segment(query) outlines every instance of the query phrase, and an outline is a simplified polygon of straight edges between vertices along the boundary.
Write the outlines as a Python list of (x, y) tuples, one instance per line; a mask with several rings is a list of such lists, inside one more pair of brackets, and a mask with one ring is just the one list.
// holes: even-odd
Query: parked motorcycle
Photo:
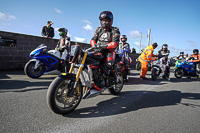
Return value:
[(182, 78), (183, 76), (190, 77), (197, 77), (197, 80), (199, 80), (199, 77), (196, 71), (194, 62), (189, 62), (187, 60), (177, 63), (177, 69), (176, 69), (174, 74), (176, 78)]
[(66, 114), (71, 112), (78, 106), (81, 101), (81, 99), (85, 99), (93, 97), (99, 95), (107, 89), (111, 92), (109, 93), (116, 95), (122, 90), (124, 82), (123, 77), (123, 72), (117, 68), (115, 64), (110, 66), (110, 64), (105, 64), (105, 59), (102, 53), (96, 52), (89, 52), (89, 50), (97, 50), (101, 48), (92, 47), (85, 50), (82, 50), (81, 46), (77, 45), (72, 45), (71, 50), (70, 59), (71, 65), (69, 73), (63, 73), (53, 80), (48, 89), (47, 94), (47, 101), (48, 105), (52, 111), (58, 114)]
[(153, 81), (157, 80), (158, 77), (168, 78), (166, 79), (170, 80), (169, 76), (170, 74), (169, 60), (166, 58), (168, 58), (167, 56), (169, 55), (162, 55), (164, 56), (159, 59), (155, 61), (152, 61), (152, 67), (151, 74), (152, 80), (155, 80)]
[(34, 59), (32, 59), (26, 63), (24, 70), (25, 74), (31, 78), (38, 78), (44, 74), (45, 72), (49, 72), (57, 69), (58, 71), (65, 72), (67, 71), (67, 68), (69, 68), (69, 64), (66, 60), (65, 62), (66, 55), (67, 56), (65, 52), (61, 52), (57, 50), (51, 50), (47, 51), (47, 46), (43, 44), (41, 44), (34, 50), (30, 53), (30, 57), (32, 58)]

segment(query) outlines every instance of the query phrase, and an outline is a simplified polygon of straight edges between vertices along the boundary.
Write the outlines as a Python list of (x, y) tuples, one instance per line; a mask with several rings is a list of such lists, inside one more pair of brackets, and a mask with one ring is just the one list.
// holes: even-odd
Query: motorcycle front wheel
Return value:
[(35, 70), (34, 67), (36, 62), (34, 61), (29, 61), (25, 66), (24, 70), (25, 74), (31, 78), (38, 78), (44, 74), (45, 68), (43, 64), (41, 62), (40, 64)]
[(122, 71), (117, 71), (116, 76), (117, 76), (116, 80), (117, 80), (113, 87), (109, 88), (110, 93), (114, 95), (116, 95), (120, 93), (122, 89), (124, 84), (124, 80), (123, 73)]
[(49, 107), (54, 113), (59, 114), (67, 114), (73, 111), (79, 104), (82, 98), (83, 93), (82, 86), (81, 82), (78, 82), (76, 86), (76, 88), (73, 94), (73, 95), (70, 96), (69, 93), (71, 89), (72, 89), (74, 85), (74, 81), (67, 79), (66, 79), (63, 77), (58, 77), (53, 80), (53, 81), (50, 85), (47, 91), (47, 103)]
[(177, 68), (174, 73), (175, 77), (178, 78), (182, 78), (184, 74), (184, 70), (180, 68)]
[(151, 75), (153, 81), (156, 81), (158, 76), (158, 74), (156, 74), (157, 70), (156, 68), (153, 68)]

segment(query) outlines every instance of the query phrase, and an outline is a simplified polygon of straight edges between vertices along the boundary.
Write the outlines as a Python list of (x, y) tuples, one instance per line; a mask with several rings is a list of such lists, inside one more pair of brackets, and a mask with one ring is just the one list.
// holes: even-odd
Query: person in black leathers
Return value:
[(101, 11), (99, 18), (101, 26), (102, 27), (97, 27), (97, 28), (94, 35), (91, 40), (90, 43), (92, 47), (94, 46), (96, 47), (107, 46), (106, 48), (102, 49), (102, 52), (106, 58), (106, 60), (105, 62), (110, 69), (111, 69), (114, 63), (115, 59), (116, 51), (115, 53), (115, 48), (119, 45), (120, 37), (120, 33), (119, 28), (116, 27), (112, 27), (113, 21), (113, 16), (112, 12), (108, 11), (103, 11), (102, 13)]
[(50, 26), (53, 24), (51, 21), (48, 21), (47, 24), (47, 26), (43, 26), (42, 30), (41, 35), (46, 38), (53, 38), (54, 36), (54, 28)]
[(67, 36), (68, 30), (65, 28), (59, 28), (58, 31), (59, 31), (60, 39), (56, 47), (56, 49), (57, 49), (61, 52), (67, 52), (66, 56), (67, 55), (69, 55), (70, 49), (71, 48), (70, 43), (70, 37)]
[(168, 45), (167, 44), (163, 44), (162, 49), (161, 48), (158, 52), (158, 58), (160, 58), (164, 55), (168, 55), (167, 56), (171, 53), (170, 52), (168, 49)]
[(177, 54), (177, 60), (180, 60), (185, 59), (185, 56), (183, 51), (182, 50), (178, 56)]

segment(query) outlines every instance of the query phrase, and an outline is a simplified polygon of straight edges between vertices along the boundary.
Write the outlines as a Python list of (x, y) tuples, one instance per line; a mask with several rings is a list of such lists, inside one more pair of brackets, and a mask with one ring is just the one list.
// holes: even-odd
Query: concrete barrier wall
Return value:
[[(43, 44), (47, 45), (49, 50), (55, 48), (58, 42), (58, 39), (50, 39), (36, 36), (28, 35), (23, 34), (0, 31), (0, 37), (2, 38), (6, 38), (13, 39), (17, 41), (15, 47), (4, 46), (0, 45), (0, 70), (15, 69), (23, 69), (26, 63), (31, 59), (29, 56), (30, 52), (35, 49), (35, 48), (41, 44)], [(131, 59), (132, 57), (133, 62), (131, 65), (132, 69), (135, 65), (135, 60), (138, 56), (138, 54), (130, 54)], [(87, 48), (90, 47), (90, 44), (83, 43), (79, 43), (83, 48)], [(72, 41), (71, 44), (73, 45), (76, 43)]]

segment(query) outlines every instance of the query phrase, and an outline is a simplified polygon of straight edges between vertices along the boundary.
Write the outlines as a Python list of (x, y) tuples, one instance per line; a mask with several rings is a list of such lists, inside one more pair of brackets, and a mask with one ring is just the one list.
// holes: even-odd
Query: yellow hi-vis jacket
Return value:
[(141, 62), (149, 62), (150, 60), (154, 60), (157, 59), (153, 57), (156, 55), (153, 54), (154, 50), (152, 45), (150, 46), (148, 46), (142, 53), (139, 57), (138, 60)]

